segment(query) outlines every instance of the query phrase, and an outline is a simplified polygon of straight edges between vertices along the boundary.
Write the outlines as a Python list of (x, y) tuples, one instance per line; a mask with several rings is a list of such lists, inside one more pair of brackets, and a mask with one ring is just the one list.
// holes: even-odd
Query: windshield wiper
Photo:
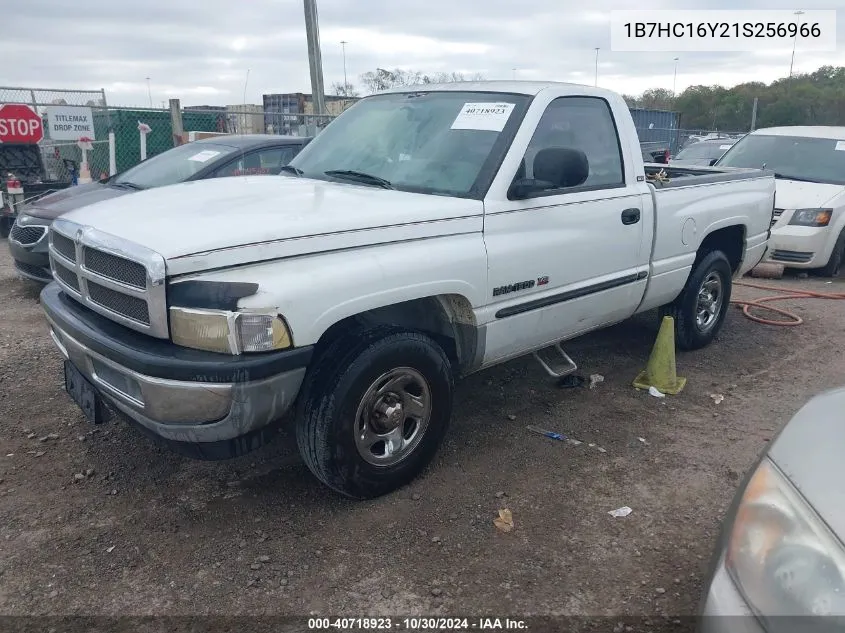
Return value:
[(281, 172), (294, 174), (298, 176), (301, 176), (305, 173), (300, 169), (290, 165), (285, 165), (281, 167)]
[(777, 179), (785, 179), (803, 182), (819, 183), (820, 181), (815, 180), (807, 178), (803, 178), (795, 176), (787, 175), (781, 173), (775, 172), (773, 176)]
[(329, 177), (343, 178), (377, 186), (386, 189), (394, 189), (393, 185), (387, 180), (380, 177), (363, 172), (352, 170), (328, 170), (323, 173)]
[(112, 187), (119, 188), (129, 189), (137, 191), (143, 190), (145, 188), (137, 184), (127, 181), (115, 181), (117, 182), (109, 183)]

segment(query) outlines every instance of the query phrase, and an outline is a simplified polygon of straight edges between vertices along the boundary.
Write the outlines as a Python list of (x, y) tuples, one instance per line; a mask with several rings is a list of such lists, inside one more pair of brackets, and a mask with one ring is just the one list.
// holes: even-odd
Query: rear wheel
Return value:
[(378, 328), (353, 337), (341, 337), (325, 350), (303, 388), (296, 425), (297, 444), (305, 463), (315, 476), (328, 486), (349, 497), (361, 499), (376, 497), (390, 492), (410, 482), (431, 460), (443, 439), (451, 416), (453, 381), (450, 362), (443, 350), (430, 338), (422, 334), (390, 328)]
[(683, 291), (676, 301), (661, 310), (661, 314), (673, 316), (675, 321), (676, 345), (683, 350), (693, 350), (702, 348), (711, 343), (721, 328), (726, 317), (732, 289), (732, 271), (726, 255), (720, 251), (711, 251), (699, 259), (694, 266)]
[(815, 270), (817, 274), (824, 277), (832, 277), (837, 276), (841, 272), (843, 261), (845, 258), (845, 229), (843, 229), (837, 239), (830, 257), (827, 264), (823, 267)]

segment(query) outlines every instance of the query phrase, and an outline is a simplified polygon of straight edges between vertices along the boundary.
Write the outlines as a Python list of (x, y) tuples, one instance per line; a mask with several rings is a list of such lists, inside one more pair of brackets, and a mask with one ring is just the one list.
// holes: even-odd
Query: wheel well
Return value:
[(315, 355), (319, 355), (327, 346), (341, 336), (354, 335), (358, 332), (380, 325), (393, 325), (413, 331), (422, 332), (432, 337), (442, 348), (452, 362), (456, 371), (462, 373), (473, 365), (476, 358), (479, 341), (475, 316), (470, 302), (462, 295), (438, 295), (411, 300), (377, 308), (348, 317), (332, 325), (320, 338), (316, 346)]
[(734, 273), (738, 270), (742, 262), (744, 252), (745, 238), (745, 227), (741, 225), (734, 225), (717, 230), (707, 235), (700, 246), (697, 253), (697, 261), (709, 253), (716, 250), (722, 251), (726, 256)]

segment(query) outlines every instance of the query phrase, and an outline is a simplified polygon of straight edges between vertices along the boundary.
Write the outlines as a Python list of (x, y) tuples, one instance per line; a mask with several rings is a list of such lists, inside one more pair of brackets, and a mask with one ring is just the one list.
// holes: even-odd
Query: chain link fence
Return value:
[[(306, 97), (297, 93), (286, 95), (265, 95), (264, 105), (247, 104), (224, 106), (187, 106), (174, 113), (168, 108), (126, 107), (108, 107), (105, 90), (67, 90), (12, 87), (0, 87), (0, 103), (22, 103), (32, 106), (44, 121), (45, 139), (39, 144), (44, 165), (43, 178), (50, 181), (69, 181), (78, 177), (83, 152), (76, 142), (50, 138), (46, 115), (49, 106), (72, 106), (90, 108), (93, 119), (93, 140), (86, 156), (91, 179), (97, 180), (126, 170), (143, 160), (171, 149), (174, 145), (219, 135), (238, 134), (273, 134), (305, 137), (316, 135), (338, 114), (353, 104), (355, 100), (331, 102), (330, 115), (316, 115), (309, 112), (311, 104), (304, 101)], [(657, 153), (667, 151), (673, 156), (693, 142), (706, 138), (738, 138), (742, 133), (662, 127), (637, 122), (637, 130), (644, 149)], [(174, 118), (181, 129), (181, 137), (173, 133)]]
[(644, 128), (636, 127), (642, 148), (655, 153), (667, 151), (672, 155), (677, 155), (680, 151), (701, 140), (718, 139), (725, 139), (725, 145), (732, 144), (747, 132), (724, 131), (701, 129), (667, 128)]

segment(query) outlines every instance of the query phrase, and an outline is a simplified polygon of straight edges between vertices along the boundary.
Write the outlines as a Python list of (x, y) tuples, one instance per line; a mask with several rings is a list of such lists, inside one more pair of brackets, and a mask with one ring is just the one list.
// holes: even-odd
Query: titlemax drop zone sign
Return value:
[(50, 139), (55, 140), (77, 141), (83, 138), (95, 140), (95, 134), (92, 111), (91, 107), (59, 106), (46, 106), (48, 126), (48, 135)]

